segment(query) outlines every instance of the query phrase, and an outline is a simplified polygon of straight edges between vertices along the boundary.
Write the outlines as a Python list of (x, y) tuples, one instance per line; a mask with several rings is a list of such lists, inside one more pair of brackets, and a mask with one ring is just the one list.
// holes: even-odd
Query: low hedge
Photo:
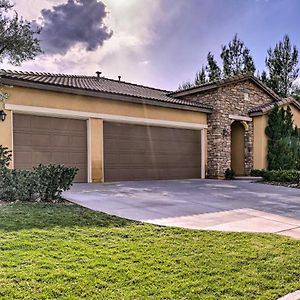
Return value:
[(274, 182), (289, 183), (299, 183), (299, 171), (295, 170), (270, 170), (272, 171), (266, 170), (253, 170), (251, 173), (252, 176), (260, 176), (262, 177), (264, 181)]
[(31, 171), (23, 170), (11, 170), (5, 167), (0, 168), (0, 199), (3, 200), (14, 201), (18, 200), (23, 201), (31, 201), (35, 200), (50, 201), (58, 199), (61, 197), (62, 192), (68, 190), (71, 186), (74, 179), (78, 171), (78, 168), (72, 168), (61, 165), (55, 165), (52, 164), (48, 165), (40, 165)]

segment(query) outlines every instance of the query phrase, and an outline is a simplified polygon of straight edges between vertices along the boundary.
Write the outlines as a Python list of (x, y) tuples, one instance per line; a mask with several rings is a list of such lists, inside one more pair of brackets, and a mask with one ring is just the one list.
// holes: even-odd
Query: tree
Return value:
[(285, 110), (282, 106), (280, 109), (276, 103), (274, 107), (269, 115), (268, 124), (265, 130), (265, 132), (268, 137), (268, 152), (267, 156), (268, 162), (268, 169), (273, 170), (283, 170), (294, 169), (299, 168), (300, 154), (300, 147), (299, 149), (300, 141), (298, 128), (294, 126), (293, 119), (293, 115), (289, 106)]
[(253, 59), (250, 54), (250, 50), (245, 46), (244, 42), (240, 40), (236, 34), (233, 39), (227, 46), (222, 46), (222, 51), (220, 55), (223, 61), (223, 73), (224, 77), (226, 77), (240, 74), (241, 73), (255, 73), (255, 67)]
[(194, 85), (192, 83), (188, 82), (183, 82), (183, 83), (179, 85), (178, 90), (179, 91), (188, 89), (194, 87)]
[(205, 67), (204, 69), (203, 65), (200, 71), (196, 73), (194, 85), (197, 86), (204, 84), (207, 82), (206, 77)]
[(297, 78), (299, 73), (299, 68), (297, 68), (298, 60), (298, 51), (296, 46), (292, 46), (288, 35), (285, 35), (282, 41), (280, 41), (276, 44), (274, 49), (270, 48), (267, 53), (267, 57), (265, 61), (268, 72), (267, 85), (275, 92), (282, 97), (287, 97), (291, 92), (292, 87), (293, 83)]
[(12, 12), (13, 6), (9, 0), (0, 0), (0, 62), (6, 59), (12, 64), (16, 65), (20, 65), (24, 61), (30, 60), (32, 59), (41, 52), (39, 41), (35, 36), (40, 33), (40, 29), (32, 29), (31, 23), (25, 20), (21, 17), (13, 10)]
[(300, 102), (300, 82), (299, 84), (295, 84), (293, 87), (293, 89), (291, 95), (293, 98)]
[(206, 70), (208, 74), (208, 79), (210, 82), (221, 79), (221, 70), (218, 65), (215, 59), (214, 60), (214, 56), (210, 51), (207, 56), (207, 63)]

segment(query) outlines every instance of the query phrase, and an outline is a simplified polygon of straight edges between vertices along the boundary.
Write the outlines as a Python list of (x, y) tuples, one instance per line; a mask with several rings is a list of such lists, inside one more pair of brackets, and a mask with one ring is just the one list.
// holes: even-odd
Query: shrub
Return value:
[(29, 201), (37, 199), (48, 201), (59, 199), (62, 192), (68, 190), (71, 186), (74, 179), (79, 169), (75, 168), (72, 168), (61, 165), (40, 165), (31, 171), (23, 170), (11, 170), (7, 168), (0, 168), (0, 199), (12, 201), (18, 200), (23, 201)]
[(266, 170), (264, 169), (253, 169), (252, 171), (251, 169), (251, 174), (249, 175), (256, 177), (263, 177), (265, 171), (266, 173)]
[(39, 195), (42, 200), (50, 200), (57, 199), (61, 197), (62, 192), (68, 190), (71, 186), (74, 179), (79, 169), (71, 167), (67, 167), (63, 165), (57, 165), (51, 164), (49, 165), (40, 165), (34, 168), (33, 172), (36, 174), (38, 187), (37, 188)]
[(12, 170), (5, 168), (0, 168), (0, 199), (11, 200), (9, 201), (20, 200), (31, 200), (36, 192), (36, 180), (34, 172), (23, 170)]
[(0, 168), (8, 167), (12, 157), (12, 153), (8, 148), (1, 145), (0, 146)]
[(234, 179), (235, 175), (235, 172), (231, 169), (227, 168), (229, 169), (226, 169), (225, 174), (224, 172), (225, 178), (226, 180), (230, 180)]
[(264, 171), (262, 174), (262, 176), (265, 181), (269, 181), (285, 183), (299, 183), (299, 171), (295, 170), (276, 170), (268, 171), (264, 170)]

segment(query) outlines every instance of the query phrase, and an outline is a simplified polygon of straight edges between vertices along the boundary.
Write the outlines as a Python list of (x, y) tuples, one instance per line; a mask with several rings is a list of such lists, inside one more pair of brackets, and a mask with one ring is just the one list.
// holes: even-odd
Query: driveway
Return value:
[(130, 219), (148, 222), (156, 224), (198, 229), (233, 231), (273, 232), (288, 235), (300, 239), (300, 190), (290, 188), (267, 185), (260, 183), (254, 183), (245, 181), (208, 180), (182, 180), (125, 182), (98, 184), (75, 184), (70, 191), (64, 193), (65, 198), (75, 203), (91, 209)]

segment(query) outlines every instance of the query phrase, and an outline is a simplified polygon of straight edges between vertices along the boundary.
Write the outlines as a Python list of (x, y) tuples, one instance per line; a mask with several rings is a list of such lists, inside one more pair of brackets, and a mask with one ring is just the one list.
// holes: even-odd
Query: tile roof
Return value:
[(73, 89), (95, 92), (127, 96), (136, 98), (141, 100), (152, 100), (159, 103), (172, 104), (212, 110), (212, 106), (196, 101), (183, 99), (179, 99), (168, 95), (170, 91), (163, 90), (117, 80), (109, 79), (103, 77), (75, 75), (32, 72), (1, 70), (0, 76), (4, 79), (12, 80), (18, 82), (39, 84)]
[(174, 97), (178, 97), (208, 91), (208, 90), (213, 89), (226, 85), (239, 82), (242, 81), (251, 80), (261, 88), (268, 94), (273, 98), (276, 100), (280, 100), (281, 99), (274, 91), (269, 88), (261, 81), (251, 73), (243, 73), (245, 74), (241, 74), (210, 82), (194, 87), (188, 89), (175, 91), (168, 94), (170, 96)]
[(282, 98), (281, 100), (273, 102), (266, 103), (252, 108), (249, 111), (250, 116), (257, 115), (265, 114), (272, 110), (275, 104), (276, 104), (279, 106), (291, 104), (294, 104), (299, 110), (300, 108), (300, 103), (293, 98), (291, 97), (287, 97), (289, 98)]

